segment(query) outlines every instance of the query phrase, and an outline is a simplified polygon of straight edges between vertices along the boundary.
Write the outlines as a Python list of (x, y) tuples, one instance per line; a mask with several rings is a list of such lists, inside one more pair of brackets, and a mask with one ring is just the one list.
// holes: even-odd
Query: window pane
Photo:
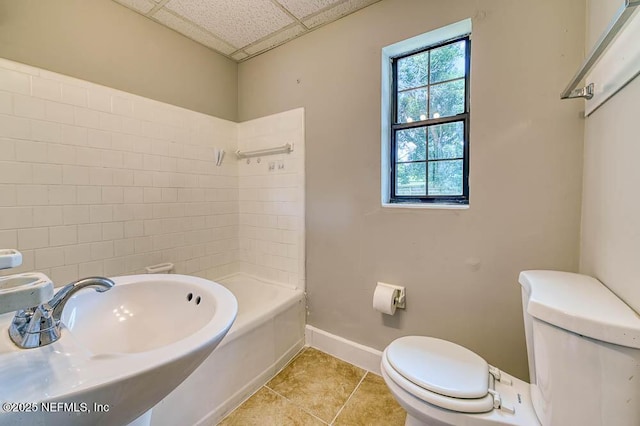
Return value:
[(419, 89), (398, 93), (398, 113), (397, 122), (402, 123), (413, 122), (426, 119), (427, 109), (427, 92), (426, 87), (422, 89)]
[(426, 160), (426, 128), (424, 127), (396, 131), (396, 160), (397, 162)]
[(464, 77), (465, 75), (465, 55), (466, 45), (464, 40), (456, 43), (451, 44), (435, 49), (431, 51), (431, 61), (430, 66), (431, 74), (429, 83), (432, 84), (447, 80)]
[(426, 163), (422, 162), (423, 163), (412, 163), (396, 164), (396, 195), (401, 196), (422, 196), (426, 195)]
[(462, 186), (463, 178), (463, 160), (456, 160), (454, 161), (445, 161), (429, 162), (429, 169), (428, 177), (429, 181), (429, 195), (463, 195), (463, 190)]
[(428, 52), (422, 53), (400, 59), (397, 64), (397, 89), (402, 90), (427, 85), (428, 81)]
[(434, 118), (452, 116), (464, 112), (465, 100), (465, 80), (457, 80), (450, 82), (436, 85), (430, 87), (430, 118)]
[(437, 159), (461, 158), (464, 154), (464, 122), (456, 122), (439, 125), (434, 125), (429, 127), (429, 136), (428, 147), (430, 160)]

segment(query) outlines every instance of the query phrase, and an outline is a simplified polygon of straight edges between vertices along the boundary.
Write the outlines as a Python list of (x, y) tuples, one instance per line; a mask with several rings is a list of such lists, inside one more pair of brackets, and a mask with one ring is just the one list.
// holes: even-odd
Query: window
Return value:
[(386, 113), (390, 120), (386, 128), (388, 149), (382, 148), (387, 157), (383, 162), (389, 175), (383, 202), (402, 204), (468, 204), (469, 196), (468, 174), (469, 168), (469, 91), (470, 45), (469, 31), (438, 42), (433, 41), (436, 31), (429, 33), (431, 43), (419, 49), (415, 48), (416, 39), (412, 40), (412, 50), (399, 53), (395, 46), (395, 55), (389, 55), (386, 59), (390, 65), (390, 90), (388, 101), (382, 103), (388, 108)]

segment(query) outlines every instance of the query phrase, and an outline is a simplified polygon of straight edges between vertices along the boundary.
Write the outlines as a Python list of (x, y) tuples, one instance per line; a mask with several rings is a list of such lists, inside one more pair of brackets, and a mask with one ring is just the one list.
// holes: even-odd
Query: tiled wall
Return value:
[[(0, 248), (18, 248), (24, 255), (23, 266), (3, 273), (38, 270), (48, 274), (58, 287), (82, 276), (97, 275), (109, 276), (143, 272), (145, 266), (166, 262), (175, 262), (177, 272), (213, 278), (236, 271), (238, 252), (238, 168), (232, 154), (237, 142), (238, 124), (6, 60), (0, 60)], [(221, 167), (214, 165), (214, 148), (224, 148), (228, 154)]]
[(305, 288), (304, 178), (304, 110), (301, 108), (241, 123), (238, 128), (238, 145), (240, 150), (255, 150), (275, 147), (291, 143), (294, 148), (292, 153), (258, 157), (239, 161), (240, 255), (239, 259), (242, 270), (251, 274), (296, 287)]

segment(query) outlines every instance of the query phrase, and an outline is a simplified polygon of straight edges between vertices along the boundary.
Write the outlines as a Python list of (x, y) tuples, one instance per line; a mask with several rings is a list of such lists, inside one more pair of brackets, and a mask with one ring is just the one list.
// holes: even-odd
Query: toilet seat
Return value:
[(489, 371), (489, 365), (480, 356), (469, 350), (454, 343), (439, 339), (421, 336), (408, 336), (396, 340), (385, 349), (382, 359), (382, 366), (390, 378), (399, 386), (414, 396), (439, 407), (463, 413), (479, 413), (488, 412), (500, 406), (500, 399), (494, 390), (494, 378)]

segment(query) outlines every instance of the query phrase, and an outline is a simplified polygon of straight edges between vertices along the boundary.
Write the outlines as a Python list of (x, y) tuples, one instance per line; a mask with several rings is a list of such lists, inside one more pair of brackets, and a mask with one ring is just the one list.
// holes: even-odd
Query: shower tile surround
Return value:
[[(37, 270), (46, 273), (58, 287), (83, 276), (98, 275), (113, 276), (144, 272), (144, 267), (163, 262), (175, 263), (175, 272), (213, 279), (242, 270), (270, 280), (295, 286), (304, 285), (304, 177), (304, 147), (303, 110), (299, 109), (243, 123), (235, 123), (0, 58), (0, 247), (20, 249), (24, 264), (1, 275)], [(264, 148), (261, 144), (284, 140), (295, 143), (294, 155), (266, 157), (248, 164), (236, 160), (234, 152), (239, 146), (246, 150)], [(226, 150), (222, 166), (215, 166), (214, 148)], [(280, 161), (284, 168), (268, 171), (269, 161)]]

